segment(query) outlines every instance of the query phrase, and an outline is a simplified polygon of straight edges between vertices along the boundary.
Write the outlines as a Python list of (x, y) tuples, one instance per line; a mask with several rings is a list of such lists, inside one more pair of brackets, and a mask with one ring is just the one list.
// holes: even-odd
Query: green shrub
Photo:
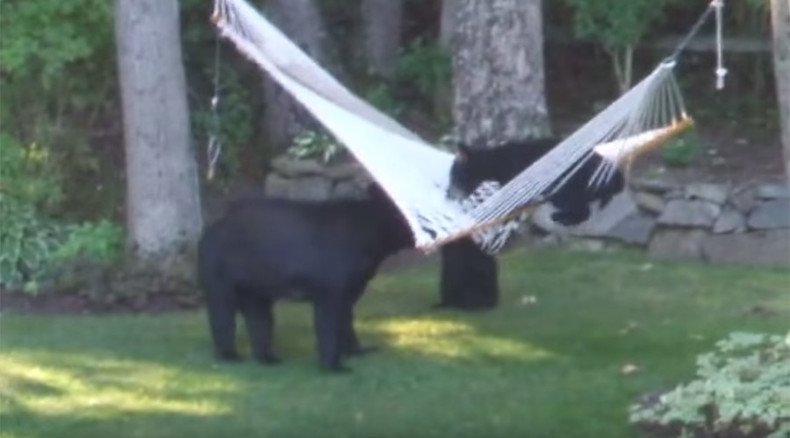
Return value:
[(392, 88), (387, 84), (383, 82), (372, 84), (365, 92), (365, 100), (372, 104), (375, 107), (393, 117), (398, 117), (404, 113), (405, 106), (395, 95)]
[[(181, 11), (181, 25), (185, 71), (187, 77), (191, 124), (197, 147), (199, 162), (203, 163), (206, 157), (206, 147), (211, 136), (215, 136), (222, 145), (222, 152), (217, 163), (216, 179), (222, 183), (239, 176), (243, 169), (242, 161), (250, 158), (250, 152), (266, 155), (266, 151), (257, 150), (255, 140), (257, 122), (261, 120), (262, 114), (260, 101), (262, 93), (262, 74), (258, 67), (242, 56), (229, 44), (220, 38), (219, 57), (219, 70), (216, 62), (218, 35), (216, 29), (207, 22), (207, 17), (212, 13), (213, 3), (202, 0), (180, 0), (179, 4)], [(216, 120), (212, 112), (211, 104), (218, 85), (219, 99)]]
[(30, 203), (21, 201), (0, 191), (0, 220), (3, 224), (0, 228), (0, 285), (10, 290), (19, 290), (33, 294), (40, 292), (45, 286), (55, 281), (62, 271), (77, 263), (87, 262), (99, 266), (106, 266), (116, 261), (121, 253), (123, 242), (123, 231), (121, 227), (108, 221), (88, 222), (79, 225), (59, 223), (44, 216)]
[(33, 294), (39, 290), (40, 283), (44, 278), (51, 265), (51, 256), (65, 236), (65, 228), (42, 217), (31, 204), (22, 202), (0, 192), (0, 219), (2, 223), (0, 230), (0, 284), (9, 289), (22, 289)]
[(611, 58), (615, 75), (621, 92), (625, 92), (631, 85), (633, 70), (633, 52), (635, 45), (642, 40), (652, 25), (662, 17), (666, 6), (675, 0), (566, 0), (573, 11), (573, 17), (575, 32), (578, 37), (590, 39), (602, 45)]
[(44, 136), (59, 136), (62, 131), (72, 129), (69, 122), (78, 122), (82, 128), (97, 118), (106, 104), (115, 84), (115, 70), (114, 53), (112, 3), (105, 0), (39, 0), (35, 1), (0, 1), (0, 26), (4, 35), (0, 42), (0, 68), (2, 72), (4, 103), (0, 116), (6, 130), (13, 126), (16, 137), (46, 143)]
[(80, 224), (67, 226), (65, 239), (61, 242), (53, 253), (52, 258), (54, 263), (67, 263), (79, 260), (87, 260), (110, 263), (117, 259), (122, 252), (124, 235), (122, 227), (105, 219), (98, 222), (87, 222)]
[(452, 65), (450, 55), (436, 42), (427, 43), (423, 40), (418, 38), (408, 45), (399, 56), (395, 65), (395, 82), (398, 98), (404, 102), (409, 102), (411, 108), (428, 115), (437, 126), (435, 130), (440, 132), (446, 130), (453, 122), (450, 114), (452, 106)]
[(416, 85), (418, 91), (425, 97), (431, 99), (441, 88), (451, 83), (452, 69), (450, 57), (436, 42), (427, 43), (421, 39), (417, 39), (408, 46), (397, 59), (395, 71), (396, 78)]
[(39, 208), (52, 208), (62, 200), (63, 194), (61, 187), (61, 170), (49, 149), (34, 143), (24, 146), (10, 135), (4, 132), (0, 132), (0, 192), (15, 199)]
[(668, 143), (661, 148), (659, 154), (666, 164), (673, 167), (685, 167), (691, 164), (699, 155), (701, 151), (700, 141), (698, 136), (694, 134), (686, 134)]
[(286, 151), (287, 155), (296, 159), (316, 159), (326, 164), (342, 154), (345, 150), (343, 146), (328, 134), (313, 131), (309, 130), (305, 130), (296, 136), (291, 147)]
[(728, 338), (718, 342), (714, 351), (700, 355), (697, 360), (697, 379), (664, 394), (655, 402), (644, 401), (631, 406), (630, 421), (664, 436), (723, 436), (786, 437), (790, 432), (790, 332), (786, 336), (746, 333), (732, 333)]

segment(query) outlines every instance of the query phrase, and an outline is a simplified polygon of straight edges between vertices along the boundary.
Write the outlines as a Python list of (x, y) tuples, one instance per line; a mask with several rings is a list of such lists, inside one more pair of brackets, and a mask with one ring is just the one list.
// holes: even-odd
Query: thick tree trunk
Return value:
[(455, 31), (456, 27), (457, 10), (460, 3), (459, 0), (442, 0), (441, 18), (440, 27), (440, 34), (439, 38), (440, 46), (446, 50), (450, 50), (452, 46), (453, 35)]
[(543, 50), (542, 11), (540, 0), (458, 0), (457, 26), (453, 36), (453, 58), (455, 97), (454, 116), (458, 136), (461, 141), (477, 147), (489, 147), (505, 140), (519, 140), (549, 135), (550, 129), (545, 95)]
[(193, 153), (180, 37), (178, 4), (176, 0), (115, 0), (116, 33), (125, 136), (127, 191), (127, 217), (130, 249), (137, 261), (168, 275), (169, 270), (189, 261), (189, 257), (202, 229), (202, 222), (196, 162)]
[[(273, 0), (268, 2), (268, 10), (275, 24), (310, 56), (320, 64), (326, 66), (325, 51), (326, 37), (325, 26), (319, 10), (314, 0)], [(278, 152), (289, 146), (293, 138), (302, 130), (315, 126), (311, 116), (275, 82), (267, 78), (264, 83), (265, 105), (264, 125), (269, 143), (274, 152)]]
[(780, 118), (781, 139), (783, 146), (786, 176), (790, 179), (790, 0), (771, 0), (771, 9), (773, 36), (773, 47), (776, 90), (777, 94)]
[(402, 0), (362, 0), (361, 10), (364, 31), (363, 35), (366, 58), (369, 73), (388, 78), (392, 75), (400, 46), (400, 36), (402, 17)]
[[(452, 36), (454, 81), (454, 120), (458, 139), (473, 147), (492, 147), (503, 141), (548, 136), (550, 129), (544, 87), (542, 18), (541, 0), (451, 0), (458, 9), (454, 18), (456, 24)], [(440, 304), (464, 309), (493, 307), (498, 301), (497, 271), (495, 258), (482, 252), (471, 240), (467, 239), (442, 248), (442, 270)]]

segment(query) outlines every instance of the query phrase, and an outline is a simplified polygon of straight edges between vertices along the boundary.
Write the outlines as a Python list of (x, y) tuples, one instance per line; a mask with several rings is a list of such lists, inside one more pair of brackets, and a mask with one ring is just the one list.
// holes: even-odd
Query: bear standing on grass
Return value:
[(383, 259), (399, 250), (413, 245), (413, 238), (407, 225), (393, 204), (378, 186), (373, 185), (369, 190), (369, 199), (316, 202), (261, 198), (244, 199), (231, 206), (225, 216), (205, 230), (199, 245), (198, 265), (199, 279), (205, 294), (209, 323), (216, 356), (224, 360), (235, 360), (239, 358), (235, 344), (236, 312), (244, 316), (253, 354), (262, 363), (271, 364), (279, 361), (272, 349), (273, 317), (273, 302), (298, 289), (313, 303), (314, 323), (321, 368), (332, 371), (343, 371), (342, 357), (367, 352), (360, 345), (353, 326), (353, 308)]

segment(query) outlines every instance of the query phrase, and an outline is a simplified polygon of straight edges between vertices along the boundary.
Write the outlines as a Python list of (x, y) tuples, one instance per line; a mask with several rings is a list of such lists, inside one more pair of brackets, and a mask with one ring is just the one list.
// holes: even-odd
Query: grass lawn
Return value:
[[(415, 437), (629, 437), (637, 434), (627, 426), (627, 405), (644, 392), (668, 388), (692, 375), (695, 357), (733, 329), (785, 333), (790, 327), (790, 271), (655, 263), (636, 253), (599, 254), (520, 250), (501, 257), (502, 304), (494, 311), (470, 313), (430, 309), (438, 296), (436, 263), (378, 277), (356, 310), (362, 342), (382, 346), (380, 353), (349, 361), (354, 373), (336, 376), (318, 372), (308, 305), (284, 302), (277, 307), (276, 347), (285, 363), (266, 368), (249, 361), (238, 364), (218, 364), (211, 358), (205, 316), (197, 311), (163, 315), (47, 316), (3, 314), (0, 320), (0, 433), (5, 437)], [(626, 376), (620, 370), (630, 363), (639, 369)]]

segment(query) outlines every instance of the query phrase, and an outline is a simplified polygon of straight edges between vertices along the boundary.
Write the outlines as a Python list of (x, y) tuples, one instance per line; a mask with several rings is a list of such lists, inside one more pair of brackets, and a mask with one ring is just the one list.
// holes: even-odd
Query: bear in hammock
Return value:
[[(463, 144), (459, 144), (457, 154), (451, 168), (449, 196), (456, 199), (468, 196), (484, 181), (497, 181), (501, 186), (505, 184), (552, 149), (560, 141), (552, 138), (507, 142), (499, 146), (487, 149), (473, 148)], [(558, 210), (552, 213), (552, 220), (566, 226), (578, 224), (587, 220), (591, 214), (591, 204), (598, 201), (601, 208), (607, 205), (611, 198), (623, 190), (625, 185), (622, 173), (615, 168), (609, 175), (605, 169), (602, 174), (609, 176), (600, 180), (595, 176), (600, 167), (614, 164), (604, 163), (605, 158), (592, 151), (578, 169), (560, 187), (550, 187), (545, 194), (547, 200)], [(576, 164), (568, 168), (575, 169)]]
[(273, 315), (273, 302), (297, 290), (313, 304), (314, 326), (321, 367), (333, 371), (343, 371), (342, 357), (364, 353), (369, 350), (360, 346), (353, 325), (353, 308), (380, 264), (387, 256), (399, 250), (413, 245), (413, 237), (401, 214), (378, 186), (372, 185), (365, 200), (344, 200), (315, 202), (254, 197), (236, 201), (219, 221), (206, 228), (199, 244), (198, 264), (199, 280), (205, 294), (209, 324), (216, 357), (226, 360), (239, 359), (235, 343), (236, 315), (239, 311), (244, 317), (253, 355), (265, 365), (279, 362), (272, 349)]
[[(469, 237), (446, 245), (441, 248), (443, 261), (441, 274), (439, 306), (468, 310), (493, 308), (497, 304), (499, 292), (496, 259), (482, 249)], [(456, 199), (466, 198), (478, 189), (481, 183), (492, 180), (503, 186), (559, 143), (556, 139), (546, 138), (517, 142), (509, 142), (491, 149), (474, 149), (461, 143), (450, 171), (450, 186), (447, 196)], [(602, 184), (590, 183), (603, 158), (593, 152), (588, 160), (556, 192), (549, 188), (547, 200), (558, 209), (551, 214), (553, 220), (564, 225), (575, 225), (588, 219), (591, 213), (590, 204), (598, 199), (603, 208), (614, 195), (623, 190), (624, 184), (623, 174), (616, 170)]]

